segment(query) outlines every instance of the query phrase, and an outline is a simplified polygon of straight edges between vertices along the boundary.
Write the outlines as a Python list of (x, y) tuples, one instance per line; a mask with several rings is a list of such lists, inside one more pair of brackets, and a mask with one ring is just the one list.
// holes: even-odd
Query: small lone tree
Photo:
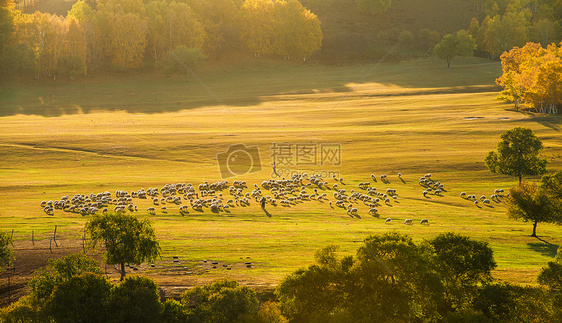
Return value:
[(12, 262), (13, 252), (12, 248), (11, 247), (11, 239), (9, 235), (5, 232), (0, 232), (0, 273), (2, 273), (4, 267), (10, 266)]
[(461, 30), (454, 34), (449, 34), (443, 37), (443, 38), (434, 48), (433, 53), (438, 57), (447, 61), (447, 67), (450, 67), (450, 62), (457, 56), (472, 56), (476, 47), (476, 42), (468, 32), (464, 30)]
[(125, 265), (126, 263), (139, 265), (146, 261), (154, 261), (160, 254), (161, 250), (150, 221), (147, 219), (140, 221), (135, 217), (130, 215), (118, 213), (109, 213), (104, 215), (95, 215), (91, 220), (86, 223), (86, 230), (91, 238), (90, 243), (90, 247), (95, 248), (99, 242), (103, 242), (106, 249), (105, 259), (108, 264), (120, 264), (121, 268), (121, 281), (125, 276)]
[(521, 182), (519, 185), (510, 189), (510, 197), (506, 200), (508, 207), (507, 212), (509, 217), (517, 220), (521, 219), (526, 222), (533, 222), (533, 231), (531, 237), (537, 237), (536, 232), (537, 225), (541, 222), (550, 223), (559, 223), (558, 210), (557, 203), (547, 195), (545, 191), (539, 188), (536, 184), (532, 184), (525, 182)]
[(489, 170), (493, 173), (515, 176), (519, 178), (521, 184), (523, 175), (540, 175), (546, 173), (546, 166), (547, 162), (546, 158), (539, 157), (539, 153), (543, 147), (541, 140), (535, 135), (531, 129), (519, 127), (515, 127), (501, 135), (502, 140), (497, 147), (497, 151), (491, 151), (484, 160)]

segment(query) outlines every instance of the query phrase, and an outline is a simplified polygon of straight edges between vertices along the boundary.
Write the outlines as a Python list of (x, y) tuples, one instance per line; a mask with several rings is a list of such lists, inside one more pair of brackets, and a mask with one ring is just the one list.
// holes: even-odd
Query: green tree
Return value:
[(355, 322), (402, 321), (415, 321), (419, 319), (435, 320), (440, 317), (440, 312), (443, 308), (444, 289), (438, 273), (434, 269), (434, 256), (433, 247), (427, 243), (417, 244), (408, 236), (393, 232), (367, 237), (364, 245), (358, 249), (356, 258), (349, 256), (341, 258), (337, 257), (337, 247), (329, 246), (316, 253), (317, 264), (312, 265), (305, 269), (300, 269), (286, 277), (278, 286), (276, 290), (282, 312), (290, 321), (300, 322), (343, 321)]
[(106, 263), (111, 265), (120, 264), (121, 268), (121, 281), (125, 276), (125, 265), (126, 263), (139, 265), (146, 261), (154, 261), (160, 254), (161, 250), (150, 221), (147, 219), (140, 221), (134, 216), (120, 213), (96, 214), (86, 223), (86, 231), (89, 235), (91, 239), (89, 245), (94, 248), (101, 242), (106, 249), (105, 256)]
[(551, 43), (559, 40), (560, 30), (560, 23), (557, 21), (553, 21), (547, 18), (543, 18), (535, 22), (531, 29), (532, 40), (539, 42), (545, 47)]
[[(197, 69), (198, 66), (205, 61), (206, 57), (200, 48), (189, 48), (183, 45), (180, 45), (173, 50), (173, 53), (168, 52), (164, 57), (158, 64), (167, 75), (176, 74), (183, 74), (187, 78), (189, 74), (189, 70), (187, 69), (193, 70)], [(186, 66), (189, 68), (184, 67)]]
[(239, 11), (237, 19), (237, 25), (240, 32), (240, 37), (245, 43), (249, 50), (253, 51), (256, 58), (260, 58), (260, 54), (266, 54), (272, 51), (272, 45), (275, 33), (275, 24), (273, 14), (274, 3), (269, 0), (246, 0)]
[(521, 182), (519, 185), (510, 189), (510, 194), (506, 202), (508, 206), (507, 211), (509, 217), (517, 220), (520, 219), (526, 222), (532, 222), (533, 226), (532, 237), (537, 237), (536, 230), (538, 223), (560, 223), (560, 219), (558, 215), (558, 203), (554, 201), (541, 189), (536, 184), (532, 184), (525, 182)]
[(537, 278), (539, 284), (547, 286), (553, 289), (562, 290), (562, 246), (558, 248), (556, 258), (552, 261), (548, 262), (547, 266), (542, 268)]
[(112, 289), (108, 307), (112, 317), (111, 321), (118, 322), (160, 322), (164, 307), (160, 300), (157, 285), (149, 278), (138, 276), (128, 276), (119, 284)]
[(87, 272), (98, 274), (102, 274), (103, 272), (96, 261), (92, 258), (81, 254), (71, 254), (59, 259), (53, 259), (49, 260), (49, 264), (46, 269), (40, 269), (34, 272), (33, 278), (30, 280), (29, 285), (31, 288), (33, 293), (39, 300), (43, 300), (49, 297), (57, 285), (67, 281), (74, 276)]
[(58, 61), (57, 68), (60, 74), (70, 78), (70, 79), (74, 80), (75, 76), (80, 73), (84, 72), (85, 68), (84, 62), (79, 56), (75, 55), (68, 55), (59, 57)]
[(7, 74), (14, 74), (18, 75), (29, 74), (36, 72), (36, 64), (35, 53), (29, 45), (25, 43), (19, 43), (5, 47), (0, 56), (0, 66), (3, 72)]
[(184, 307), (180, 302), (173, 299), (167, 299), (163, 305), (164, 307), (162, 317), (162, 322), (167, 323), (188, 323), (187, 313)]
[(22, 297), (17, 301), (4, 308), (0, 308), (0, 322), (7, 323), (22, 323), (26, 322), (43, 323), (49, 323), (50, 319), (45, 314), (41, 307), (41, 303), (32, 295), (27, 295)]
[(374, 15), (385, 13), (391, 5), (392, 0), (355, 0), (357, 8), (358, 11), (362, 12), (366, 12), (371, 14)]
[(16, 13), (13, 9), (13, 5), (12, 1), (3, 1), (0, 5), (0, 56), (2, 55), (4, 47), (10, 44), (11, 40), (14, 30), (15, 25), (14, 20)]
[(54, 318), (55, 322), (70, 322), (74, 323), (79, 322), (106, 322), (109, 320), (107, 309), (111, 288), (111, 283), (101, 275), (87, 272), (72, 277), (68, 280), (56, 286), (46, 305), (49, 314)]
[(12, 262), (13, 256), (13, 251), (11, 245), (12, 242), (10, 237), (6, 232), (0, 231), (0, 273), (3, 271), (3, 267), (11, 266)]
[(190, 322), (235, 322), (245, 317), (254, 316), (258, 313), (258, 302), (255, 291), (246, 286), (240, 286), (236, 281), (225, 279), (209, 285), (195, 287), (182, 294), (181, 303), (187, 308), (188, 318)]
[(541, 179), (541, 187), (553, 198), (558, 199), (562, 199), (562, 170), (559, 170), (554, 173), (545, 175)]
[(272, 46), (274, 53), (283, 56), (284, 60), (289, 60), (291, 56), (302, 56), (304, 61), (308, 55), (321, 48), (321, 45), (323, 36), (318, 17), (302, 6), (300, 2), (296, 0), (277, 0), (274, 5), (274, 12), (275, 30), (276, 32)]
[(540, 158), (539, 153), (543, 147), (541, 140), (537, 137), (531, 129), (519, 127), (516, 127), (504, 133), (499, 137), (503, 140), (497, 145), (497, 151), (490, 151), (484, 160), (489, 170), (493, 173), (515, 176), (519, 178), (521, 184), (523, 175), (538, 175), (546, 173), (546, 166), (547, 162), (546, 158)]
[(408, 44), (412, 42), (414, 38), (414, 35), (408, 30), (404, 30), (402, 31), (401, 31), (398, 37), (398, 41), (401, 43), (406, 44)]
[(527, 13), (522, 11), (523, 12), (510, 12), (503, 15), (504, 16), (497, 15), (488, 21), (485, 27), (484, 37), (486, 51), (493, 54), (497, 57), (513, 48), (515, 46), (523, 46), (527, 40), (528, 34), (528, 29), (530, 17)]
[(487, 242), (472, 240), (470, 237), (451, 232), (441, 234), (429, 241), (434, 248), (438, 260), (437, 265), (438, 270), (446, 287), (446, 292), (453, 308), (460, 309), (466, 308), (470, 303), (477, 292), (477, 285), (488, 283), (492, 281), (491, 271), (497, 266), (493, 256), (493, 250), (489, 247)]
[(447, 67), (450, 67), (450, 63), (455, 57), (460, 56), (472, 56), (476, 47), (476, 42), (468, 32), (464, 30), (461, 30), (454, 34), (449, 34), (443, 37), (443, 38), (434, 48), (433, 53), (438, 57), (447, 61)]
[(421, 44), (422, 48), (427, 49), (427, 53), (431, 52), (435, 45), (439, 42), (441, 38), (438, 32), (434, 30), (435, 31), (432, 31), (426, 28), (419, 30), (418, 37), (418, 39)]

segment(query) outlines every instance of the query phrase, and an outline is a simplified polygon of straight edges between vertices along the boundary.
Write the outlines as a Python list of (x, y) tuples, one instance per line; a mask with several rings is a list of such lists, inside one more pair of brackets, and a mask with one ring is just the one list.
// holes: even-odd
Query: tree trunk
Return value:
[(121, 274), (120, 281), (124, 281), (123, 280), (125, 276), (125, 264), (123, 263), (121, 263)]
[(518, 176), (519, 182), (519, 187), (521, 185), (522, 181), (522, 175), (520, 175)]
[(531, 236), (532, 237), (537, 237), (536, 233), (536, 229), (537, 227), (538, 221), (535, 221), (533, 224), (533, 232)]
[(450, 65), (450, 59), (447, 59), (447, 66), (449, 69)]

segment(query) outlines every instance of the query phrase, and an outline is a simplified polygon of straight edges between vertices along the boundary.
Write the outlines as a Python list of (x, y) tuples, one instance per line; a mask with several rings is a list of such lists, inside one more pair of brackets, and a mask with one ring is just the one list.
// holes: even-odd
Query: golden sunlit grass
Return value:
[[(472, 58), (456, 60), (448, 70), (444, 62), (430, 59), (382, 65), (361, 84), (354, 86), (372, 66), (344, 66), (340, 67), (285, 65), (215, 69), (199, 75), (228, 108), (219, 104), (195, 81), (141, 74), (135, 79), (112, 76), (108, 79), (97, 78), (68, 83), (47, 81), (33, 85), (3, 84), (0, 94), (0, 217), (0, 230), (12, 230), (21, 243), (30, 239), (31, 230), (45, 238), (58, 224), (61, 244), (81, 237), (83, 223), (89, 218), (56, 210), (54, 217), (45, 215), (39, 205), (42, 200), (55, 200), (64, 195), (158, 187), (168, 183), (198, 183), (221, 180), (215, 154), (226, 151), (230, 145), (241, 143), (259, 146), (263, 171), (231, 179), (247, 180), (250, 188), (271, 175), (271, 144), (276, 143), (336, 143), (342, 145), (342, 164), (300, 168), (309, 172), (326, 170), (339, 172), (345, 180), (341, 188), (358, 191), (358, 183), (370, 180), (370, 174), (388, 174), (390, 184), (370, 181), (379, 191), (395, 187), (399, 198), (388, 206), (379, 207), (380, 218), (367, 215), (368, 207), (359, 205), (359, 217), (349, 217), (343, 209), (329, 207), (328, 202), (311, 201), (288, 207), (266, 207), (271, 216), (266, 216), (257, 203), (218, 214), (190, 210), (190, 214), (182, 217), (175, 207), (168, 205), (169, 213), (151, 216), (163, 249), (163, 259), (154, 268), (144, 265), (140, 269), (160, 282), (188, 285), (227, 276), (246, 283), (271, 285), (295, 269), (312, 263), (315, 250), (332, 243), (340, 244), (343, 252), (353, 254), (367, 235), (393, 230), (409, 234), (419, 241), (449, 231), (456, 231), (491, 243), (498, 265), (496, 278), (519, 283), (533, 283), (539, 268), (552, 258), (561, 239), (562, 227), (541, 223), (537, 229), (542, 241), (530, 237), (532, 225), (507, 219), (503, 202), (479, 207), (459, 197), (460, 192), (489, 196), (497, 188), (508, 189), (517, 183), (515, 178), (490, 174), (483, 163), (487, 151), (495, 149), (501, 133), (516, 126), (531, 127), (543, 142), (551, 171), (561, 167), (562, 140), (559, 116), (538, 115), (514, 111), (511, 106), (498, 101), (494, 79), (502, 72), (498, 62)], [(429, 172), (445, 185), (446, 192), (439, 196), (423, 197), (418, 178)], [(220, 260), (219, 268), (209, 270), (203, 260)], [(142, 218), (150, 202), (136, 200)], [(414, 219), (414, 226), (402, 225), (404, 218)], [(172, 263), (172, 255), (181, 258), (180, 267)], [(393, 218), (391, 226), (383, 224), (386, 217)], [(429, 227), (418, 224), (424, 218), (429, 220)], [(226, 263), (234, 265), (229, 271), (220, 266)], [(333, 190), (323, 189), (331, 200)], [(253, 268), (246, 268), (243, 262), (252, 262)], [(397, 176), (398, 171), (403, 174), (404, 183)]]

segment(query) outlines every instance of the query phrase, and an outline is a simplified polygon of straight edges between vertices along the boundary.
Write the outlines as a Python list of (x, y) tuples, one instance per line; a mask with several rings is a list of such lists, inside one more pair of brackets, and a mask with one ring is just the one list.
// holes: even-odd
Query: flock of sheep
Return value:
[[(112, 211), (117, 213), (138, 212), (139, 208), (137, 203), (143, 200), (151, 204), (145, 211), (152, 215), (177, 211), (182, 215), (188, 215), (190, 211), (201, 212), (208, 210), (214, 213), (227, 212), (232, 208), (250, 206), (253, 201), (260, 203), (263, 208), (267, 205), (289, 207), (295, 205), (314, 201), (319, 202), (327, 201), (330, 207), (342, 209), (348, 216), (360, 218), (361, 210), (367, 208), (366, 214), (379, 218), (379, 207), (390, 206), (398, 200), (397, 189), (387, 188), (380, 191), (372, 185), (379, 179), (384, 184), (391, 184), (386, 174), (378, 176), (371, 174), (371, 180), (358, 183), (358, 190), (342, 188), (345, 184), (343, 178), (334, 176), (329, 180), (316, 175), (309, 176), (305, 174), (294, 174), (290, 179), (266, 179), (260, 185), (256, 184), (249, 188), (246, 181), (219, 181), (211, 183), (207, 181), (196, 186), (188, 183), (167, 184), (160, 188), (151, 188), (128, 192), (117, 190), (114, 196), (108, 191), (101, 193), (79, 194), (72, 196), (62, 196), (60, 200), (50, 201), (43, 201), (39, 204), (47, 215), (54, 215), (55, 210), (60, 210), (83, 215), (83, 216)], [(443, 184), (431, 179), (431, 174), (427, 174), (419, 179), (419, 184), (424, 188), (423, 197), (429, 197), (430, 194), (439, 195), (446, 191)], [(496, 189), (488, 200), (485, 195), (480, 197), (481, 204), (489, 204), (494, 201), (499, 203), (504, 189)], [(462, 192), (461, 198), (479, 203), (475, 195)], [(403, 224), (412, 225), (413, 219), (405, 219)], [(420, 224), (429, 224), (428, 219), (421, 219)], [(383, 223), (389, 224), (393, 221), (387, 217)], [(403, 183), (402, 174), (398, 173), (398, 177)]]

